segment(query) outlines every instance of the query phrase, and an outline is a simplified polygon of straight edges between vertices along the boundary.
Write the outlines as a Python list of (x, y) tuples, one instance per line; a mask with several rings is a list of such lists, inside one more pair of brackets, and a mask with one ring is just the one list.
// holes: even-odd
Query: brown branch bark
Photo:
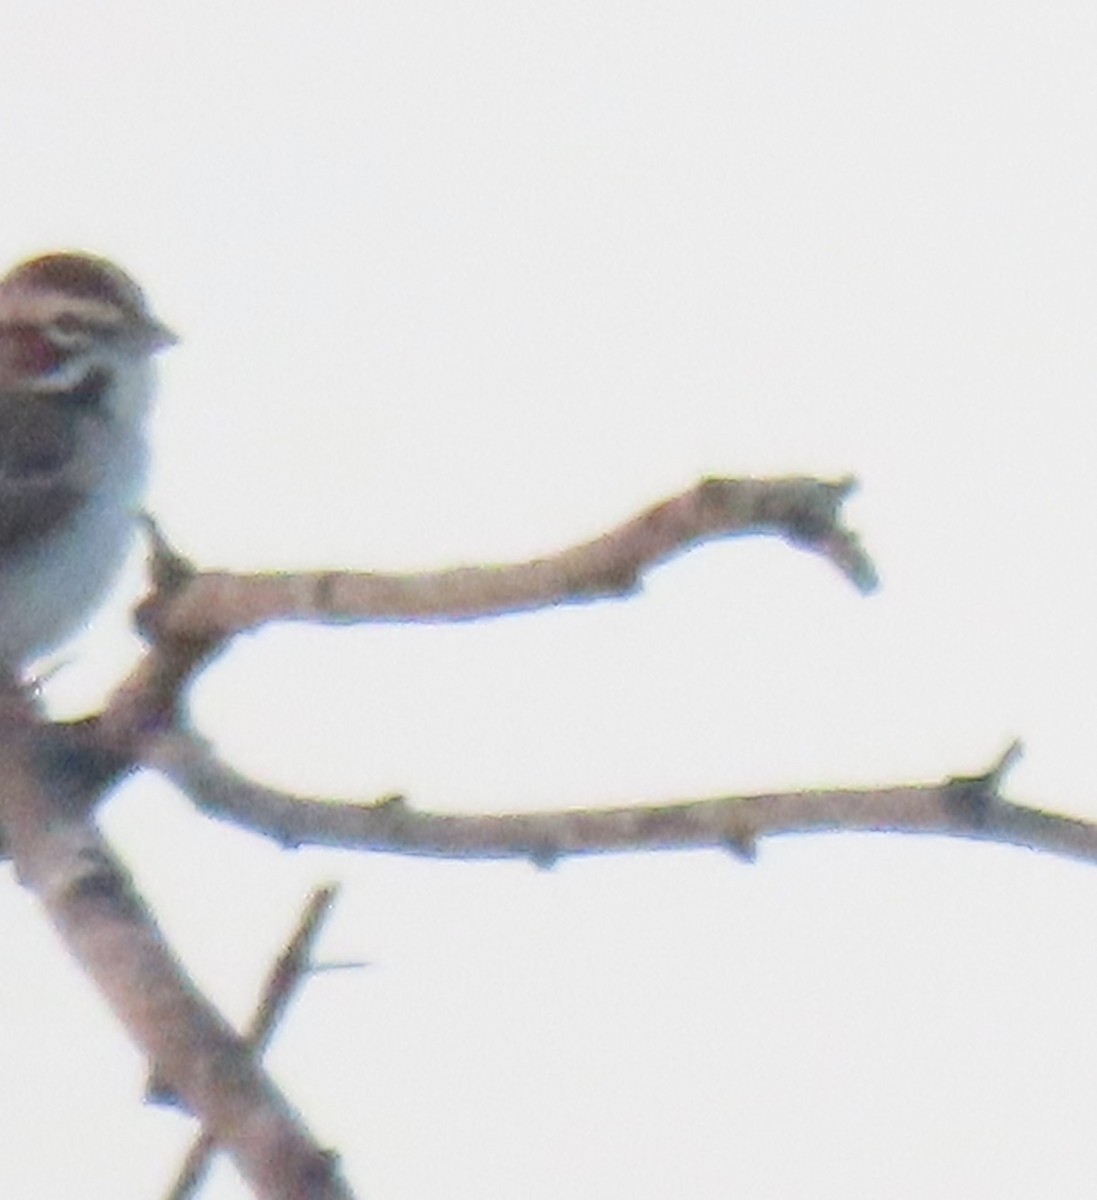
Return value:
[(810, 833), (879, 832), (948, 836), (1003, 842), (1097, 863), (1097, 824), (1013, 804), (1002, 798), (998, 790), (1002, 775), (1018, 752), (1015, 746), (986, 774), (934, 782), (864, 789), (818, 789), (622, 806), (524, 813), (452, 815), (416, 811), (402, 796), (371, 803), (347, 803), (331, 799), (299, 796), (254, 783), (218, 759), (209, 745), (192, 732), (172, 731), (149, 743), (147, 764), (162, 772), (211, 816), (225, 819), (289, 846), (316, 845), (444, 858), (475, 859), (524, 858), (545, 867), (565, 857), (601, 853), (720, 848), (746, 859), (753, 858), (758, 841), (765, 837)]
[(149, 652), (95, 720), (94, 738), (100, 748), (132, 763), (143, 757), (140, 745), (144, 738), (174, 723), (185, 686), (234, 636), (274, 621), (309, 621), (326, 624), (378, 622), (452, 622), (633, 594), (648, 570), (704, 542), (743, 536), (777, 536), (821, 555), (864, 593), (877, 587), (875, 568), (855, 535), (841, 524), (839, 510), (856, 485), (852, 479), (830, 482), (804, 477), (763, 479), (704, 479), (686, 492), (659, 503), (592, 541), (523, 563), (466, 567), (422, 573), (330, 572), (239, 574), (200, 571), (178, 555), (149, 521), (153, 550), (153, 591), (138, 611), (138, 622), (150, 642)]
[[(316, 890), (309, 899), (293, 935), (273, 966), (263, 987), (258, 1007), (245, 1035), (247, 1043), (257, 1055), (261, 1055), (293, 996), (313, 968), (311, 952), (324, 920), (337, 895), (337, 887), (327, 886)], [(212, 1156), (217, 1148), (215, 1140), (207, 1130), (203, 1129), (193, 1143), (167, 1196), (167, 1200), (189, 1200), (202, 1185)], [(156, 1092), (162, 1084), (150, 1080), (150, 1092)]]
[(315, 1143), (290, 1105), (260, 1069), (248, 1045), (201, 996), (170, 951), (124, 869), (87, 817), (89, 806), (77, 774), (67, 770), (56, 729), (43, 722), (25, 695), (10, 690), (0, 698), (0, 818), (20, 881), (36, 894), (63, 943), (91, 978), (159, 1074), (234, 1161), (241, 1173), (264, 1200), (332, 1200), (350, 1197), (333, 1157)]
[(850, 479), (832, 483), (801, 477), (771, 479), (705, 479), (685, 493), (658, 504), (590, 542), (523, 563), (480, 566), (398, 575), (369, 572), (320, 572), (243, 575), (206, 572), (176, 578), (174, 593), (149, 620), (156, 637), (218, 641), (271, 621), (305, 620), (320, 623), (371, 621), (455, 621), (632, 594), (647, 569), (704, 542), (745, 535), (775, 535), (822, 555), (864, 592), (876, 586), (875, 570), (855, 535), (839, 525), (839, 508), (855, 485)]
[[(839, 523), (839, 510), (853, 483), (790, 478), (761, 480), (708, 479), (583, 545), (523, 563), (405, 575), (341, 572), (239, 576), (199, 572), (154, 537), (154, 591), (138, 613), (151, 647), (99, 716), (69, 727), (49, 727), (19, 692), (0, 699), (0, 851), (12, 856), (22, 881), (36, 892), (66, 946), (95, 982), (164, 1081), (262, 1197), (283, 1200), (323, 1200), (350, 1195), (331, 1157), (313, 1142), (288, 1104), (262, 1072), (251, 1049), (200, 996), (173, 957), (123, 869), (90, 821), (90, 814), (111, 783), (140, 762), (153, 763), (206, 803), (289, 842), (307, 840), (473, 857), (523, 853), (544, 864), (561, 854), (661, 844), (696, 844), (699, 806), (683, 826), (674, 806), (658, 809), (490, 818), (444, 818), (414, 813), (398, 800), (370, 807), (320, 805), (261, 789), (229, 771), (180, 730), (182, 699), (192, 677), (235, 635), (270, 622), (456, 621), (633, 593), (648, 569), (702, 542), (750, 534), (777, 536), (822, 555), (865, 592), (876, 586), (873, 568), (856, 537)], [(746, 851), (754, 834), (720, 809), (711, 809), (708, 839)]]

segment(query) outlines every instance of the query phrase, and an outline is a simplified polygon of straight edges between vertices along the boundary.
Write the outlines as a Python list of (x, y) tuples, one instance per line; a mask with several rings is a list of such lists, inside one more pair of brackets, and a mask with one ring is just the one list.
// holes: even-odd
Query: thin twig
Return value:
[[(336, 885), (329, 885), (318, 889), (310, 896), (293, 935), (273, 965), (264, 984), (259, 1003), (245, 1036), (248, 1043), (258, 1055), (262, 1054), (295, 992), (306, 977), (314, 970), (311, 960), (312, 948), (338, 891)], [(216, 1147), (214, 1140), (203, 1130), (196, 1137), (167, 1196), (167, 1200), (187, 1200), (196, 1194), (205, 1178)], [(157, 1089), (156, 1082), (150, 1082), (150, 1092)]]

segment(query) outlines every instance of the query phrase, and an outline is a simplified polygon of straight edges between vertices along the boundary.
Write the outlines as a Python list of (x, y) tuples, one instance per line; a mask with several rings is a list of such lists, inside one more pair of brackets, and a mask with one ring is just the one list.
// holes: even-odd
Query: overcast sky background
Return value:
[[(636, 599), (457, 627), (271, 630), (242, 640), (194, 688), (195, 719), (236, 766), (276, 785), (347, 798), (404, 791), (416, 805), (450, 812), (640, 802), (783, 788), (924, 780), (986, 768), (1015, 735), (1027, 748), (1006, 789), (1012, 797), (1097, 819), (1091, 783), (1097, 659), (1093, 546), (1097, 281), (1097, 8), (1078, 2), (618, 2), (49, 3), (7, 0), (0, 93), (0, 261), (71, 246), (110, 255), (132, 271), (184, 343), (165, 357), (150, 505), (179, 548), (204, 566), (414, 569), (533, 556), (590, 536), (708, 473), (856, 473), (863, 487), (847, 511), (880, 565), (884, 590), (866, 601), (821, 561), (774, 542), (714, 545), (661, 568)], [(767, 841), (753, 867), (714, 853), (614, 857), (537, 869), (283, 850), (205, 818), (154, 778), (139, 778), (110, 802), (102, 821), (189, 968), (224, 1012), (240, 1022), (310, 888), (334, 878), (346, 886), (320, 949), (374, 966), (310, 982), (268, 1056), (274, 1074), (362, 1195), (382, 1200), (662, 1200), (1092, 1196), (1097, 984), (1091, 945), (1097, 870), (1015, 849), (941, 840), (838, 836)], [(139, 1105), (145, 1067), (7, 869), (0, 878), (0, 1193), (25, 1199), (156, 1200), (191, 1136), (183, 1118)], [(134, 659), (126, 605), (140, 587), (136, 569), (115, 603), (47, 685), (57, 713), (87, 712)], [(224, 1166), (203, 1197), (232, 1200), (249, 1194)]]

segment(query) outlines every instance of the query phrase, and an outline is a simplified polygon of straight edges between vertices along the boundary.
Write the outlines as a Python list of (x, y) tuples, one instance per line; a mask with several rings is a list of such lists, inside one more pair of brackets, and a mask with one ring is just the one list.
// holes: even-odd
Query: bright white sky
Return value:
[[(112, 4), (7, 0), (0, 85), (1, 261), (72, 245), (111, 255), (135, 273), (184, 342), (165, 362), (151, 503), (171, 537), (201, 564), (249, 568), (320, 565), (411, 569), (532, 555), (590, 535), (707, 473), (856, 472), (864, 489), (849, 511), (882, 568), (884, 592), (864, 601), (819, 561), (774, 543), (713, 546), (660, 570), (637, 600), (460, 627), (271, 631), (242, 642), (195, 690), (196, 718), (236, 765), (279, 785), (350, 798), (403, 790), (421, 806), (455, 811), (654, 800), (785, 787), (930, 779), (986, 767), (1016, 734), (1028, 749), (1007, 790), (1017, 798), (1097, 818), (1091, 787), (1097, 656), (1093, 544), (1097, 284), (1096, 7), (1081, 3), (853, 0), (400, 2)], [(244, 1019), (258, 982), (315, 883), (346, 884), (322, 951), (375, 964), (312, 982), (277, 1039), (271, 1068), (321, 1138), (340, 1148), (359, 1194), (381, 1200), (665, 1200), (1092, 1196), (1097, 987), (1088, 934), (1097, 906), (1097, 870), (1009, 848), (849, 835), (768, 842), (753, 868), (708, 852), (566, 863), (553, 871), (282, 850), (202, 817), (156, 781), (139, 779), (111, 803), (103, 821), (192, 972), (232, 1018)], [(190, 1136), (180, 1117), (139, 1106), (144, 1066), (7, 871), (0, 878), (0, 1194), (28, 1200), (156, 1200)], [(132, 661), (122, 601), (49, 686), (59, 711), (83, 711)], [(224, 1167), (205, 1200), (247, 1194)]]

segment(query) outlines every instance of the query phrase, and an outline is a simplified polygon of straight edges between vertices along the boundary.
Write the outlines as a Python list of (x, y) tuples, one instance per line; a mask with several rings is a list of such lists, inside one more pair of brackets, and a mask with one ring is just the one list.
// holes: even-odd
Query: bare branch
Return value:
[(57, 768), (56, 731), (42, 721), (26, 696), (10, 690), (0, 697), (0, 822), (21, 882), (35, 892), (66, 948), (83, 967), (157, 1071), (232, 1158), (257, 1195), (272, 1200), (350, 1197), (333, 1157), (315, 1144), (286, 1100), (261, 1071), (250, 1049), (198, 992), (174, 958), (123, 867), (86, 816), (91, 805), (80, 791), (80, 775)]
[(349, 803), (294, 795), (257, 784), (219, 760), (206, 742), (192, 732), (172, 731), (149, 743), (146, 764), (164, 773), (209, 814), (250, 829), (289, 846), (324, 845), (443, 858), (478, 859), (525, 858), (545, 868), (570, 855), (718, 847), (750, 860), (761, 837), (793, 834), (866, 831), (954, 836), (1007, 843), (1097, 862), (1097, 825), (1009, 803), (997, 795), (1002, 773), (1015, 758), (1015, 748), (987, 774), (937, 782), (866, 789), (824, 789), (713, 798), (657, 804), (526, 813), (451, 815), (416, 811), (399, 795), (374, 803)]
[(703, 542), (747, 535), (776, 535), (823, 555), (863, 592), (874, 590), (876, 573), (856, 536), (839, 524), (840, 507), (856, 485), (851, 478), (831, 483), (804, 477), (769, 479), (705, 479), (687, 492), (657, 505), (590, 542), (530, 562), (398, 575), (353, 572), (236, 574), (200, 571), (170, 548), (152, 519), (146, 519), (151, 545), (153, 590), (138, 609), (137, 623), (151, 643), (149, 651), (90, 725), (99, 749), (130, 765), (142, 756), (141, 741), (175, 724), (184, 690), (192, 677), (235, 635), (273, 621), (307, 620), (319, 623), (455, 621), (633, 594), (647, 570)]
[(140, 741), (174, 724), (183, 691), (191, 678), (237, 634), (273, 621), (309, 621), (320, 623), (457, 621), (633, 594), (647, 570), (704, 542), (748, 535), (777, 536), (824, 556), (864, 593), (876, 588), (876, 571), (856, 536), (839, 523), (840, 508), (855, 486), (853, 479), (827, 482), (805, 477), (766, 479), (705, 479), (685, 493), (656, 505), (593, 541), (524, 563), (467, 567), (411, 574), (349, 572), (236, 574), (200, 571), (170, 548), (151, 519), (147, 519), (152, 551), (153, 591), (137, 610), (138, 625), (151, 643), (149, 651), (94, 721), (99, 747), (131, 763), (141, 756)]
[[(69, 727), (48, 727), (18, 691), (0, 705), (0, 828), (22, 880), (37, 892), (65, 944), (97, 984), (168, 1087), (200, 1119), (211, 1140), (231, 1154), (259, 1195), (280, 1200), (348, 1196), (334, 1161), (312, 1141), (287, 1103), (262, 1072), (248, 1046), (201, 997), (173, 958), (122, 867), (91, 824), (89, 814), (109, 785), (141, 761), (153, 763), (205, 802), (287, 841), (314, 841), (473, 857), (524, 854), (544, 866), (563, 854), (647, 845), (700, 844), (696, 816), (683, 823), (681, 814), (699, 805), (539, 816), (444, 818), (413, 813), (398, 797), (368, 808), (304, 801), (259, 788), (217, 763), (207, 749), (178, 731), (182, 698), (192, 676), (236, 634), (272, 622), (455, 621), (631, 594), (650, 568), (702, 542), (750, 534), (779, 536), (826, 557), (863, 591), (876, 585), (873, 568), (855, 536), (839, 524), (838, 512), (853, 483), (790, 479), (707, 480), (587, 543), (530, 562), (407, 575), (345, 572), (240, 576), (200, 572), (170, 549), (152, 526), (154, 591), (138, 610), (138, 623), (150, 641), (149, 652), (99, 716)], [(755, 833), (725, 815), (710, 822), (709, 841), (749, 854)]]
[[(297, 989), (314, 969), (311, 959), (311, 951), (327, 914), (339, 891), (334, 885), (316, 889), (310, 898), (289, 942), (274, 964), (263, 988), (259, 1004), (246, 1035), (247, 1044), (258, 1054), (268, 1045), (271, 1035)], [(192, 1145), (166, 1200), (186, 1200), (196, 1194), (203, 1181), (216, 1144), (212, 1136), (203, 1129)], [(159, 1080), (150, 1080), (149, 1091), (155, 1094), (160, 1088)]]
[(516, 564), (463, 567), (450, 570), (396, 575), (367, 572), (274, 573), (249, 575), (203, 572), (184, 580), (153, 616), (155, 638), (219, 641), (272, 621), (304, 620), (322, 623), (456, 621), (632, 594), (646, 570), (701, 543), (744, 535), (777, 535), (826, 557), (862, 591), (871, 591), (876, 585), (875, 570), (856, 537), (838, 524), (839, 507), (855, 485), (851, 479), (832, 483), (801, 477), (771, 479), (707, 479), (681, 495), (661, 503), (594, 540), (548, 556)]

